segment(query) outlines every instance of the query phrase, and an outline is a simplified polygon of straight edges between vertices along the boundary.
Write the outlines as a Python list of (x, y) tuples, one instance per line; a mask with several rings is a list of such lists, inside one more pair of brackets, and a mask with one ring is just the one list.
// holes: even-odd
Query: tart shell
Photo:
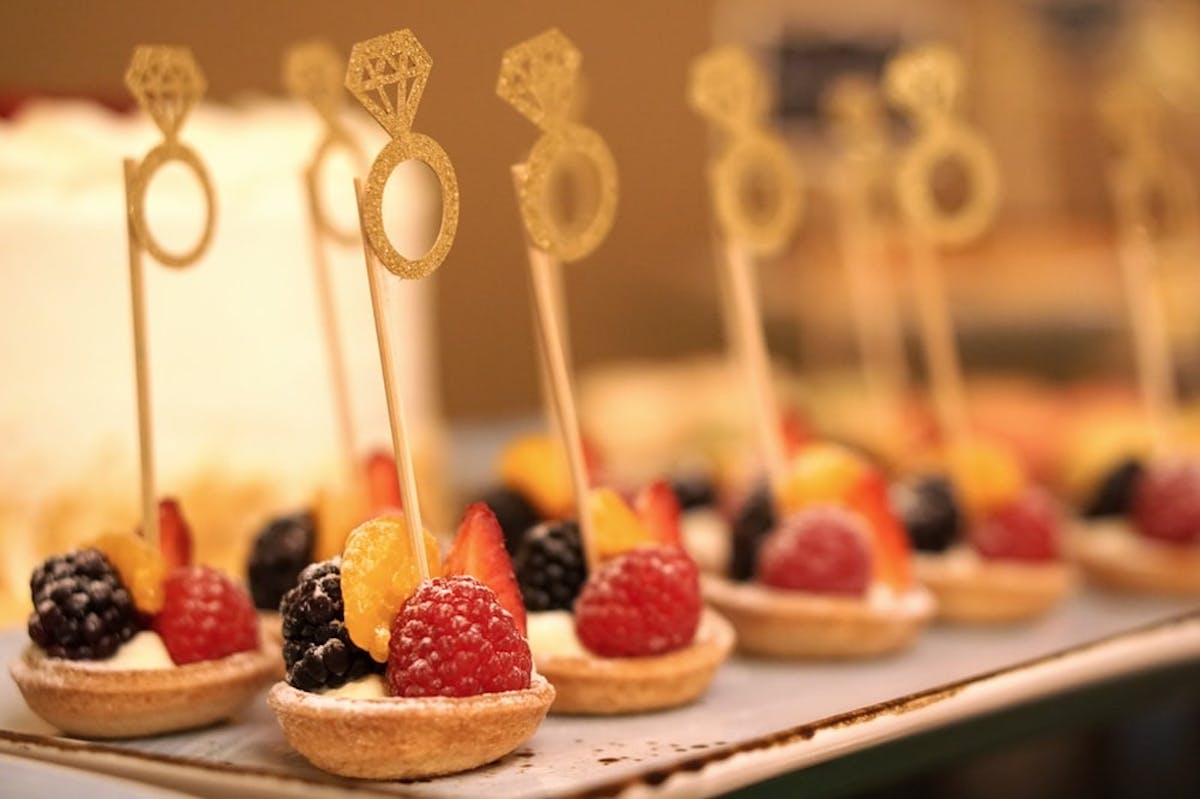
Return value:
[(908, 648), (934, 614), (934, 601), (922, 587), (913, 588), (911, 607), (889, 610), (878, 609), (865, 600), (777, 590), (750, 583), (735, 583), (725, 578), (708, 575), (701, 578), (705, 599), (729, 619), (736, 631), (738, 649), (748, 654), (776, 658), (862, 658), (882, 655)]
[(1146, 540), (1138, 540), (1138, 546), (1131, 551), (1107, 546), (1095, 535), (1087, 531), (1082, 531), (1074, 540), (1074, 554), (1079, 564), (1089, 579), (1103, 586), (1124, 591), (1173, 596), (1200, 596), (1200, 546), (1169, 546)]
[(284, 682), (275, 683), (267, 697), (289, 744), (317, 768), (340, 776), (370, 779), (415, 779), (461, 772), (490, 763), (512, 752), (534, 734), (554, 700), (555, 690), (544, 677), (534, 672), (529, 689), (470, 697), (381, 698), (361, 699), (330, 697), (298, 690)]
[(107, 669), (98, 663), (51, 658), (32, 645), (9, 666), (11, 674), (30, 709), (47, 722), (70, 735), (88, 738), (133, 738), (202, 727), (228, 718), (244, 707), (275, 674), (277, 654), (262, 650), (235, 654), (216, 661), (200, 662), (172, 668), (145, 670)]
[(631, 658), (607, 658), (573, 655), (534, 655), (537, 668), (554, 686), (557, 695), (550, 711), (555, 714), (614, 715), (654, 711), (680, 706), (694, 701), (706, 692), (719, 667), (733, 649), (735, 638), (733, 626), (718, 613), (705, 608), (694, 643), (686, 648), (662, 655)]
[(1078, 582), (1074, 568), (1063, 562), (1034, 563), (1013, 561), (971, 561), (968, 568), (951, 566), (940, 556), (920, 555), (915, 560), (915, 575), (936, 597), (939, 619), (947, 622), (969, 624), (1001, 624), (1025, 621), (1040, 617), (1058, 605)]

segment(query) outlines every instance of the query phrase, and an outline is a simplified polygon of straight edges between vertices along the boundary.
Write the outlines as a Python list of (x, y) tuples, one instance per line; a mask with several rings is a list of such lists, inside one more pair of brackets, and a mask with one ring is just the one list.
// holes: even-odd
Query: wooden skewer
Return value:
[(953, 325), (947, 302), (943, 278), (937, 252), (925, 236), (915, 230), (910, 230), (909, 245), (919, 318), (923, 333), (922, 341), (928, 366), (935, 407), (941, 430), (950, 442), (964, 442), (969, 435), (964, 386)]
[(356, 179), (355, 185), (364, 254), (371, 299), (395, 459), (397, 466), (405, 520), (421, 580), (426, 580), (431, 576), (425, 548), (423, 527), (410, 440), (406, 422), (403, 398), (397, 385), (393, 354), (388, 329), (385, 306), (381, 298), (382, 288), (379, 284), (379, 268), (364, 225), (361, 182)]
[[(144, 284), (143, 251), (133, 227), (132, 216), (127, 213), (127, 236), (130, 276), (136, 390), (143, 535), (156, 552), (159, 547), (159, 521), (155, 477), (151, 395), (149, 380)], [(138, 165), (133, 159), (124, 159), (124, 181), (128, 209), (135, 175)]]
[(884, 439), (897, 421), (898, 407), (907, 387), (907, 370), (891, 280), (884, 267), (885, 256), (878, 225), (866, 206), (865, 185), (851, 173), (856, 168), (848, 164), (835, 180), (835, 200), (838, 206), (837, 227), (850, 290), (856, 333), (867, 391), (874, 399), (876, 432)]
[(339, 442), (347, 486), (353, 486), (362, 479), (357, 463), (355, 448), (356, 437), (354, 429), (347, 374), (328, 261), (320, 225), (318, 201), (308, 181), (305, 181), (308, 204), (310, 239), (319, 310), (330, 373), (332, 396)]
[(753, 407), (756, 431), (766, 468), (769, 483), (773, 489), (780, 484), (786, 469), (786, 457), (779, 427), (779, 416), (758, 302), (754, 296), (753, 257), (745, 246), (733, 241), (725, 241), (723, 266), (729, 298), (726, 307), (733, 317), (732, 323), (726, 327), (733, 332), (739, 360)]
[(1137, 212), (1138, 201), (1133, 181), (1118, 168), (1110, 176), (1120, 232), (1120, 264), (1128, 297), (1134, 338), (1139, 384), (1156, 452), (1162, 456), (1174, 450), (1173, 435), (1178, 403), (1172, 367), (1171, 346), (1162, 305), (1157, 289), (1157, 257), (1146, 225)]
[[(537, 363), (539, 383), (547, 426), (554, 439), (559, 442), (565, 441), (558, 416), (554, 408), (553, 393), (553, 383), (548, 362), (542, 344), (542, 337), (536, 315), (532, 321), (538, 353)], [(569, 381), (574, 384), (569, 328), (565, 306), (565, 289), (561, 275), (561, 269), (551, 271), (550, 278), (553, 284), (551, 295), (554, 300), (553, 316), (561, 333)], [(536, 303), (531, 282), (531, 303)]]
[[(571, 376), (560, 319), (553, 271), (563, 267), (556, 259), (527, 241), (527, 254), (530, 267), (534, 314), (542, 363), (549, 379), (549, 393), (559, 433), (565, 447), (584, 553), (589, 573), (595, 573), (599, 563), (592, 520), (588, 507), (590, 488)], [(518, 185), (522, 182), (525, 166), (516, 164), (511, 171)]]

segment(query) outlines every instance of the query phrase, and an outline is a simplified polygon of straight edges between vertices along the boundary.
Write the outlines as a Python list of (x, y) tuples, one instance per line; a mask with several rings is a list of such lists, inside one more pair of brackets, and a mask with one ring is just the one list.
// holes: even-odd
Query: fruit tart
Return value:
[(341, 557), (307, 566), (281, 602), (286, 680), (272, 687), (267, 698), (290, 744), (316, 767), (341, 776), (372, 779), (424, 778), (463, 771), (497, 760), (524, 743), (537, 729), (554, 699), (554, 688), (535, 670), (525, 634), (525, 614), (499, 524), (487, 506), (478, 503), (468, 508), (449, 554), (442, 564), (434, 538), (424, 530), (425, 557), (431, 576), (423, 581), (402, 513), (366, 521), (350, 533)]
[(1029, 481), (1015, 458), (1003, 447), (979, 441), (952, 446), (947, 455), (949, 478), (937, 473), (923, 474), (895, 485), (892, 497), (917, 552), (914, 567), (918, 578), (936, 596), (939, 619), (964, 623), (1003, 623), (1034, 619), (1053, 609), (1075, 585), (1074, 570), (1064, 557), (1066, 514), (1049, 492)]
[(702, 696), (733, 646), (733, 629), (719, 614), (703, 608), (697, 567), (681, 546), (679, 526), (680, 508), (670, 484), (660, 480), (642, 489), (633, 508), (611, 488), (594, 489), (587, 506), (592, 518), (598, 567), (593, 575), (588, 572), (578, 524), (574, 521), (546, 521), (533, 528), (520, 542), (513, 564), (529, 616), (530, 642), (537, 668), (554, 686), (557, 694), (551, 713), (610, 715), (658, 710), (686, 704)]
[(851, 658), (875, 656), (903, 649), (912, 643), (934, 613), (934, 603), (928, 592), (912, 580), (909, 546), (904, 532), (891, 509), (883, 474), (859, 456), (840, 446), (823, 443), (809, 445), (792, 457), (783, 479), (773, 492), (763, 488), (753, 493), (738, 513), (734, 524), (733, 555), (728, 576), (705, 575), (704, 597), (734, 624), (739, 649), (749, 654), (785, 658)]
[(1123, 590), (1174, 595), (1200, 595), (1200, 459), (1178, 455), (1156, 459), (1129, 457), (1116, 462), (1099, 482), (1084, 509), (1084, 521), (1072, 542), (1077, 560), (1089, 578), (1103, 585)]
[(105, 533), (89, 547), (47, 559), (32, 574), (30, 585), (34, 609), (27, 622), (31, 644), (9, 670), (31, 710), (67, 734), (92, 738), (122, 738), (153, 735), (208, 725), (236, 714), (273, 675), (275, 655), (261, 646), (258, 621), (248, 592), (225, 575), (205, 566), (190, 565), (190, 540), (177, 504), (167, 499), (160, 504), (161, 551), (134, 533)]

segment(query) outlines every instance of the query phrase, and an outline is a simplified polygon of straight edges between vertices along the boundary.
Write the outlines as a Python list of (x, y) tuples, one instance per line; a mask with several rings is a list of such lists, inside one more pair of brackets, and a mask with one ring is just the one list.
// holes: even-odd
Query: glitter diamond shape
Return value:
[(558, 29), (552, 28), (509, 49), (503, 54), (496, 93), (542, 129), (552, 128), (554, 121), (564, 119), (570, 114), (573, 99), (577, 86), (582, 57), (577, 47)]
[(768, 104), (766, 83), (757, 65), (745, 51), (737, 46), (730, 45), (713, 50), (697, 59), (692, 66), (689, 94), (692, 106), (701, 114), (717, 124), (734, 127), (753, 125), (764, 117)]
[(405, 29), (357, 43), (352, 49), (346, 74), (345, 86), (386, 130), (394, 136), (409, 131), (432, 66), (431, 57), (410, 30)]
[(944, 113), (953, 108), (963, 86), (964, 77), (961, 59), (954, 50), (944, 45), (930, 44), (907, 51), (892, 59), (885, 70), (883, 82), (887, 96), (894, 103), (906, 108), (911, 112), (920, 115)]
[(206, 81), (190, 50), (185, 47), (154, 45), (142, 45), (135, 48), (133, 57), (125, 75), (125, 83), (138, 102), (151, 116), (167, 138), (174, 138), (187, 115), (206, 89)]
[(331, 118), (335, 116), (343, 93), (344, 67), (339, 54), (329, 43), (322, 40), (314, 40), (297, 44), (288, 50), (284, 64), (284, 84), (294, 97), (309, 101), (323, 117)]

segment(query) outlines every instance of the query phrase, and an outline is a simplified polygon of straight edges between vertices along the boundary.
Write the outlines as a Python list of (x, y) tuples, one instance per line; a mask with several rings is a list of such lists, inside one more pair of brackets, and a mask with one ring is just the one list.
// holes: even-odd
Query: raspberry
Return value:
[(1058, 536), (1060, 524), (1059, 510), (1053, 498), (1046, 492), (1036, 487), (1029, 487), (1012, 500), (987, 514), (970, 530), (969, 537), (974, 548), (985, 558), (1030, 561), (1043, 561), (1057, 559), (1060, 553)]
[(497, 486), (485, 493), (481, 500), (492, 510), (503, 530), (505, 545), (510, 554), (515, 554), (526, 532), (540, 521), (540, 516), (535, 508), (523, 494), (503, 486)]
[(532, 658), (528, 642), (521, 636), (511, 615), (501, 607), (493, 591), (473, 577), (460, 575), (433, 579), (420, 584), (401, 609), (394, 622), (390, 638), (386, 677), (390, 695), (401, 697), (448, 696), (460, 697), (527, 689), (530, 685)]
[(259, 628), (255, 608), (247, 592), (218, 570), (202, 566), (189, 566), (174, 570), (165, 580), (163, 608), (154, 619), (154, 628), (161, 638), (174, 663), (180, 665), (201, 661), (216, 660), (240, 652), (258, 649)]
[(782, 589), (835, 594), (862, 595), (870, 584), (873, 566), (873, 554), (865, 521), (859, 515), (840, 507), (818, 505), (790, 516), (765, 539), (759, 554), (757, 570), (758, 579), (766, 585)]
[(288, 590), (295, 586), (300, 572), (312, 562), (316, 533), (314, 519), (310, 513), (302, 512), (272, 519), (256, 536), (247, 568), (247, 579), (256, 608), (263, 610), (278, 610), (282, 599)]
[(570, 610), (586, 579), (587, 573), (578, 524), (572, 521), (543, 523), (530, 530), (521, 544), (514, 558), (513, 565), (525, 606), (529, 611)]
[(1138, 459), (1128, 458), (1119, 463), (1103, 477), (1083, 511), (1085, 518), (1100, 518), (1110, 516), (1119, 516), (1127, 514), (1132, 506), (1138, 483), (1144, 471), (1144, 467)]
[(892, 492), (893, 500), (913, 546), (918, 550), (929, 552), (944, 552), (959, 535), (962, 524), (962, 517), (952, 484), (944, 477), (937, 475), (924, 475), (909, 483), (896, 486)]
[(702, 605), (697, 567), (681, 548), (675, 547), (645, 547), (630, 551), (606, 563), (585, 585), (575, 605), (575, 628), (580, 641), (588, 650), (602, 657), (634, 657), (660, 654), (683, 648), (690, 644), (698, 627)]
[(30, 584), (34, 610), (28, 621), (28, 633), (31, 639), (50, 656), (75, 660), (101, 660), (112, 656), (120, 645), (131, 638), (138, 629), (138, 617), (131, 595), (110, 562), (97, 549), (87, 549), (48, 559), (33, 571)]
[(1186, 460), (1173, 460), (1148, 467), (1135, 491), (1132, 513), (1137, 529), (1146, 536), (1170, 544), (1200, 544), (1200, 461)]
[(300, 574), (296, 585), (286, 593), (280, 605), (284, 640), (283, 654), (288, 684), (301, 690), (310, 691), (336, 687), (383, 669), (367, 653), (352, 643), (345, 626), (339, 559), (309, 565)]
[(732, 550), (730, 568), (730, 578), (739, 581), (747, 581), (753, 578), (761, 545), (765, 537), (775, 525), (776, 517), (771, 495), (765, 486), (754, 491), (738, 511), (734, 519), (732, 530)]

